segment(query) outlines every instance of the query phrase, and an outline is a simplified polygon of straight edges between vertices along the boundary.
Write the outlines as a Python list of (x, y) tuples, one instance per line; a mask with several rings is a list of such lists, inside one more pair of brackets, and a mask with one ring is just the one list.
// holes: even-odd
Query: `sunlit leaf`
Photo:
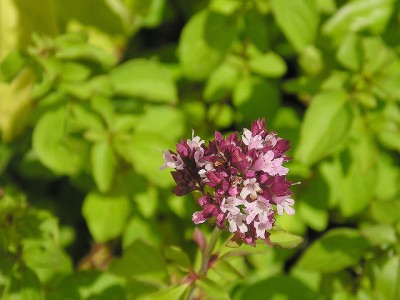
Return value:
[(62, 108), (55, 111), (51, 111), (45, 114), (38, 122), (33, 133), (33, 147), (37, 154), (40, 161), (47, 167), (56, 173), (65, 174), (74, 174), (80, 169), (85, 159), (85, 155), (87, 150), (86, 146), (82, 141), (78, 141), (68, 137), (66, 129), (67, 123), (67, 111)]
[(108, 196), (96, 193), (91, 193), (86, 196), (82, 209), (82, 213), (86, 221), (93, 238), (98, 242), (105, 242), (120, 236), (126, 224), (127, 219), (130, 214), (130, 204), (127, 198), (123, 196)]
[(166, 268), (165, 263), (156, 249), (141, 240), (136, 240), (131, 245), (124, 249), (122, 257), (113, 261), (110, 267), (111, 272), (129, 278), (135, 278), (147, 282), (158, 283), (162, 282), (166, 277)]
[(305, 115), (305, 118), (301, 129), (299, 145), (295, 153), (296, 158), (305, 164), (310, 165), (316, 162), (323, 157), (333, 152), (341, 146), (344, 142), (349, 133), (352, 119), (347, 102), (348, 100), (344, 91), (338, 91), (326, 92), (319, 94), (313, 98), (312, 102)]
[(284, 60), (280, 56), (273, 52), (268, 52), (268, 53), (258, 56), (252, 58), (249, 63), (251, 69), (256, 73), (263, 76), (268, 77), (279, 77), (285, 74), (286, 70), (286, 64)]
[(169, 71), (156, 62), (142, 59), (136, 59), (128, 61), (113, 69), (110, 75), (116, 94), (142, 98), (148, 101), (166, 103), (177, 103), (177, 92), (175, 84)]
[(203, 10), (194, 15), (185, 26), (182, 32), (179, 44), (178, 54), (185, 76), (194, 80), (204, 80), (222, 61), (233, 41), (236, 36), (236, 29), (234, 17), (228, 16), (211, 11)]
[(91, 157), (92, 171), (93, 177), (98, 187), (101, 192), (107, 192), (111, 187), (115, 171), (116, 165), (116, 158), (113, 150), (110, 144), (106, 141), (104, 141), (93, 145), (91, 151)]
[(374, 33), (378, 33), (383, 30), (393, 9), (393, 0), (358, 0), (346, 3), (324, 24), (323, 31), (328, 34), (338, 37), (343, 37), (348, 31), (356, 32), (368, 29)]
[(296, 247), (302, 243), (303, 242), (303, 238), (299, 236), (289, 233), (282, 229), (276, 227), (268, 231), (270, 234), (269, 239), (274, 246), (276, 246), (284, 248), (292, 248)]
[(319, 18), (315, 0), (272, 0), (272, 9), (277, 23), (296, 50), (300, 52), (307, 46), (313, 43), (316, 35)]

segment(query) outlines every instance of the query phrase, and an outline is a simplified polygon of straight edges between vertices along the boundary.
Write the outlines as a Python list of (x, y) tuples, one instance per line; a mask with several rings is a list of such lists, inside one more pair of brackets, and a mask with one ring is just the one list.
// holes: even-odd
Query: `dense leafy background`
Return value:
[[(192, 197), (177, 198), (170, 191), (173, 183), (169, 173), (158, 169), (162, 162), (160, 149), (172, 149), (178, 140), (190, 137), (192, 129), (207, 140), (216, 129), (226, 132), (246, 128), (256, 117), (266, 117), (268, 127), (292, 142), (291, 180), (303, 182), (295, 187), (296, 215), (277, 220), (281, 228), (304, 237), (304, 244), (294, 249), (272, 248), (264, 245), (228, 250), (222, 244), (220, 258), (206, 276), (196, 283), (207, 299), (400, 299), (400, 203), (399, 194), (400, 110), (400, 2), (393, 0), (214, 0), (207, 1), (161, 0), (41, 0), (0, 0), (0, 21), (0, 291), (2, 299), (184, 299), (191, 289), (182, 280), (192, 267), (198, 268), (199, 252), (192, 238), (194, 227), (190, 218), (197, 205)], [(208, 235), (208, 225), (199, 228)]]

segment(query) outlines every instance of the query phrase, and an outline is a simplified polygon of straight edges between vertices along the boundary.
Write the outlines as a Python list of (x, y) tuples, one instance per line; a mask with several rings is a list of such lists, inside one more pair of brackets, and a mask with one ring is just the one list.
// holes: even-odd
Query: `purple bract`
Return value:
[(195, 224), (203, 223), (207, 220), (214, 222), (220, 229), (225, 228), (234, 234), (234, 241), (254, 245), (257, 238), (268, 242), (269, 230), (274, 226), (276, 213), (281, 215), (285, 212), (290, 215), (294, 214), (292, 194), (290, 190), (292, 183), (286, 180), (286, 175), (289, 170), (282, 164), (291, 159), (284, 154), (289, 148), (289, 141), (279, 137), (273, 132), (267, 132), (264, 119), (258, 119), (252, 123), (251, 130), (244, 129), (241, 139), (236, 131), (225, 138), (216, 130), (215, 138), (207, 145), (197, 136), (192, 135), (192, 139), (182, 140), (176, 147), (176, 153), (170, 150), (163, 152), (164, 164), (161, 169), (168, 167), (175, 169), (171, 173), (176, 183), (173, 192), (179, 196), (195, 191), (199, 191), (204, 195), (197, 200), (202, 210), (195, 212), (192, 219)]

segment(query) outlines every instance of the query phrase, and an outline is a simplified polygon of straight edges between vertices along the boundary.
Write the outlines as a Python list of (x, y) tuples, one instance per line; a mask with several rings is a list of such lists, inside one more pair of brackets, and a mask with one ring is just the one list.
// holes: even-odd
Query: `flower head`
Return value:
[(286, 180), (286, 175), (290, 170), (282, 165), (290, 159), (285, 153), (289, 148), (289, 141), (279, 138), (276, 133), (267, 131), (264, 119), (258, 119), (252, 123), (251, 130), (244, 128), (242, 136), (236, 132), (225, 137), (217, 130), (213, 140), (206, 145), (204, 141), (193, 133), (191, 139), (181, 141), (176, 147), (176, 153), (172, 151), (163, 152), (164, 164), (162, 168), (170, 167), (175, 170), (171, 172), (176, 184), (173, 192), (178, 195), (183, 195), (196, 190), (202, 192), (203, 196), (198, 201), (201, 209), (193, 214), (193, 223), (198, 224), (207, 221), (215, 223), (219, 228), (223, 228), (234, 234), (233, 240), (253, 245), (257, 239), (268, 241), (269, 231), (275, 224), (275, 215), (294, 214), (292, 194), (290, 190), (292, 183)]

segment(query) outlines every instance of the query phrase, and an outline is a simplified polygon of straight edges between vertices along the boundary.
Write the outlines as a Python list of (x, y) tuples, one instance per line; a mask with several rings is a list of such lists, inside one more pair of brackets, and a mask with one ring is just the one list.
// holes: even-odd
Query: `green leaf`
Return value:
[(141, 240), (136, 240), (131, 245), (124, 249), (122, 257), (113, 261), (110, 266), (110, 271), (115, 274), (129, 278), (134, 278), (146, 282), (159, 284), (163, 282), (166, 277), (166, 267), (164, 262), (157, 250), (151, 246), (150, 246)]
[(37, 300), (42, 300), (44, 299), (39, 280), (35, 273), (32, 270), (25, 266), (19, 266), (19, 268), (14, 271), (9, 280), (8, 286), (6, 286), (2, 299), (5, 300), (18, 300), (22, 299)]
[(65, 109), (61, 108), (55, 111), (51, 111), (42, 116), (36, 125), (33, 134), (33, 147), (40, 161), (47, 167), (56, 173), (71, 175), (77, 173), (86, 158), (86, 153), (87, 149), (85, 144), (78, 140), (69, 137), (66, 132), (67, 112)]
[(307, 248), (297, 263), (296, 267), (307, 270), (325, 273), (337, 272), (343, 269), (357, 264), (362, 257), (364, 256), (369, 246), (367, 242), (357, 230), (346, 228), (338, 228), (329, 231)]
[(169, 103), (173, 104), (177, 102), (177, 90), (172, 77), (168, 70), (158, 63), (157, 62), (143, 59), (134, 59), (126, 62), (112, 70), (110, 74), (112, 83), (117, 94), (122, 95), (142, 98), (150, 102)]
[(323, 26), (323, 32), (336, 37), (341, 38), (349, 32), (360, 32), (364, 30), (370, 30), (372, 33), (377, 34), (383, 31), (392, 12), (393, 8), (393, 0), (356, 0), (345, 3)]
[[(279, 106), (279, 98), (276, 86), (268, 81), (256, 76), (247, 77), (241, 78), (234, 89), (233, 98), (233, 103), (240, 115), (239, 120), (243, 123), (248, 124), (255, 119), (262, 117), (264, 117), (270, 122), (272, 122), (275, 116)], [(257, 107), (257, 109), (253, 108)]]
[(62, 250), (60, 245), (50, 240), (31, 240), (25, 239), (23, 243), (23, 258), (26, 265), (34, 271), (39, 278), (41, 282), (47, 282), (57, 276), (62, 276), (70, 273), (73, 269), (72, 263), (70, 259)]
[(90, 271), (83, 271), (75, 272), (61, 279), (50, 291), (49, 299), (54, 300), (77, 299), (98, 299), (121, 300), (127, 300), (123, 286), (124, 284), (122, 279), (107, 272), (101, 272), (92, 270)]
[(395, 256), (394, 257), (388, 258), (377, 278), (375, 290), (375, 294), (378, 299), (395, 299), (399, 296), (400, 266), (400, 258)]
[(71, 108), (72, 115), (73, 119), (73, 121), (71, 121), (73, 127), (75, 127), (79, 130), (80, 129), (93, 129), (97, 131), (103, 131), (104, 129), (104, 124), (99, 116), (91, 110), (86, 107), (87, 106), (81, 105), (73, 105)]
[(347, 96), (345, 92), (339, 90), (320, 93), (314, 97), (305, 115), (301, 130), (299, 143), (294, 156), (303, 163), (307, 165), (311, 165), (326, 156), (332, 153), (340, 147), (345, 141), (348, 135), (351, 124), (351, 114), (348, 107), (347, 100)]
[(61, 78), (59, 79), (63, 80), (75, 82), (80, 82), (86, 80), (87, 80), (90, 75), (90, 71), (91, 72), (89, 68), (81, 64), (73, 62), (66, 62), (62, 65), (61, 74)]
[(109, 128), (110, 127), (111, 127), (113, 122), (114, 116), (114, 108), (111, 99), (98, 95), (94, 95), (90, 100), (90, 103), (93, 110), (99, 114), (103, 119)]
[(241, 278), (243, 278), (243, 275), (234, 267), (232, 263), (226, 260), (220, 259), (218, 259), (212, 269), (214, 271), (223, 279), (229, 282), (235, 281)]
[(145, 108), (144, 112), (138, 119), (138, 123), (135, 128), (135, 131), (140, 132), (149, 132), (158, 134), (162, 135), (167, 139), (169, 139), (172, 143), (179, 139), (184, 135), (185, 125), (184, 120), (185, 122), (184, 116), (182, 112), (176, 108), (168, 106), (149, 106)]
[[(172, 149), (173, 143), (162, 134), (154, 133), (155, 132), (136, 131), (132, 138), (132, 142), (125, 145), (125, 149), (127, 157), (133, 164), (136, 171), (147, 178), (156, 185), (166, 187), (172, 183), (171, 175), (166, 171), (160, 171), (160, 167), (162, 166), (163, 162), (161, 149)], [(123, 149), (122, 146), (120, 152)]]
[(131, 245), (135, 241), (139, 239), (144, 240), (149, 244), (155, 246), (160, 244), (160, 232), (154, 224), (155, 223), (141, 218), (138, 216), (134, 216), (136, 217), (131, 218), (127, 225), (125, 226), (122, 238), (122, 244), (124, 249)]
[[(329, 208), (336, 207), (340, 200), (341, 194), (341, 186), (343, 178), (343, 171), (341, 162), (338, 155), (333, 157), (333, 158), (329, 160), (325, 160), (319, 164), (320, 173), (323, 178), (323, 180), (328, 186), (329, 202), (328, 200)], [(312, 190), (309, 191), (312, 192)]]
[(82, 209), (82, 213), (85, 218), (91, 234), (96, 242), (103, 243), (120, 236), (126, 224), (126, 222), (130, 214), (130, 204), (127, 198), (123, 196), (108, 196), (96, 193), (89, 193), (85, 198)]
[(259, 51), (264, 52), (268, 49), (269, 43), (269, 39), (268, 26), (266, 21), (264, 17), (258, 12), (254, 10), (248, 10), (244, 17), (245, 26), (244, 29), (244, 33), (245, 37), (249, 39), (251, 43), (255, 45)]
[(322, 51), (313, 45), (310, 45), (303, 49), (303, 50), (298, 59), (299, 64), (304, 72), (305, 74), (309, 74), (310, 75), (315, 76), (321, 73), (324, 69), (325, 59), (323, 55)]
[(319, 231), (323, 231), (327, 227), (328, 223), (328, 204), (329, 198), (327, 197), (328, 193), (328, 185), (322, 176), (314, 176), (310, 181), (306, 182), (302, 182), (300, 192), (296, 200), (297, 202), (298, 211), (303, 221), (315, 230)]
[(115, 155), (113, 150), (111, 146), (108, 141), (103, 141), (93, 145), (91, 151), (91, 160), (92, 172), (94, 180), (97, 186), (101, 192), (107, 192), (112, 185), (113, 180), (117, 163)]
[(357, 35), (350, 33), (344, 39), (340, 46), (336, 55), (337, 60), (344, 66), (349, 69), (353, 71), (357, 71), (361, 68), (362, 51), (360, 42), (360, 38)]
[(207, 278), (202, 278), (196, 281), (196, 285), (211, 299), (216, 300), (229, 300), (230, 298), (228, 293), (225, 288), (216, 282), (211, 280)]
[(340, 189), (341, 193), (340, 202), (340, 208), (343, 215), (347, 217), (355, 215), (363, 211), (369, 204), (374, 194), (376, 181), (377, 181), (377, 164), (378, 150), (372, 139), (367, 132), (360, 132), (360, 137), (350, 148), (350, 161), (344, 160), (343, 164), (345, 169), (344, 176)]
[(252, 71), (260, 75), (267, 77), (280, 77), (285, 74), (287, 69), (285, 61), (277, 54), (271, 51), (262, 55), (256, 56), (250, 59), (249, 64)]
[(269, 239), (275, 247), (276, 246), (284, 248), (292, 248), (296, 247), (302, 243), (303, 243), (303, 238), (299, 236), (289, 233), (282, 229), (274, 227), (274, 228), (268, 231), (270, 234)]
[(297, 279), (286, 275), (282, 275), (276, 276), (252, 284), (246, 287), (240, 294), (240, 299), (264, 300), (267, 299), (271, 300), (296, 299), (316, 299), (317, 295), (308, 287), (303, 283)]
[(397, 199), (393, 200), (375, 201), (371, 201), (370, 213), (375, 220), (381, 223), (386, 224), (395, 224), (400, 222), (400, 201)]
[(377, 180), (375, 184), (375, 196), (379, 199), (390, 199), (395, 197), (399, 189), (398, 183), (399, 181), (400, 173), (398, 168), (391, 157), (385, 153), (380, 152), (378, 157), (377, 168)]
[(217, 102), (218, 103), (213, 103), (210, 107), (208, 111), (208, 116), (207, 114), (208, 120), (210, 120), (216, 126), (220, 128), (227, 128), (232, 124), (233, 124), (235, 117), (235, 112), (229, 104), (225, 103)]
[(25, 66), (27, 58), (19, 51), (15, 50), (10, 53), (1, 61), (0, 66), (0, 80), (5, 80), (3, 81), (11, 82), (18, 74), (23, 68)]
[(143, 297), (143, 299), (154, 300), (177, 300), (182, 299), (182, 297), (185, 292), (189, 287), (189, 284), (181, 284), (183, 285), (174, 286), (166, 289), (154, 294)]
[(237, 67), (227, 62), (221, 65), (216, 69), (212, 72), (207, 81), (204, 91), (204, 98), (209, 102), (214, 102), (222, 99), (229, 95), (236, 83), (239, 77), (239, 71)]
[(397, 240), (395, 228), (386, 224), (374, 224), (372, 225), (368, 224), (361, 227), (361, 231), (362, 235), (367, 239), (372, 246), (376, 246), (378, 247), (385, 248), (396, 243)]
[(229, 16), (206, 10), (202, 10), (192, 17), (183, 29), (180, 40), (178, 50), (178, 54), (185, 76), (193, 80), (205, 80), (212, 72), (223, 60), (236, 36), (237, 32), (234, 18)]
[(181, 248), (174, 246), (169, 246), (164, 249), (164, 255), (167, 261), (170, 261), (175, 264), (183, 271), (187, 272), (189, 271), (191, 267), (191, 263), (189, 257)]
[(300, 52), (307, 46), (313, 43), (316, 35), (319, 18), (315, 0), (272, 0), (271, 2), (274, 15), (277, 23), (284, 33), (287, 38), (297, 51)]
[[(83, 24), (94, 27), (103, 32), (105, 32), (111, 35), (120, 35), (124, 33), (126, 24), (126, 11), (118, 9), (118, 5), (114, 1), (96, 0), (86, 0), (83, 4), (78, 0), (71, 0), (69, 1), (60, 1), (57, 5), (58, 10), (62, 12), (61, 16), (65, 23), (70, 19), (74, 19)], [(96, 9), (96, 13), (93, 13), (94, 6)], [(80, 7), (80, 10), (75, 8)]]

